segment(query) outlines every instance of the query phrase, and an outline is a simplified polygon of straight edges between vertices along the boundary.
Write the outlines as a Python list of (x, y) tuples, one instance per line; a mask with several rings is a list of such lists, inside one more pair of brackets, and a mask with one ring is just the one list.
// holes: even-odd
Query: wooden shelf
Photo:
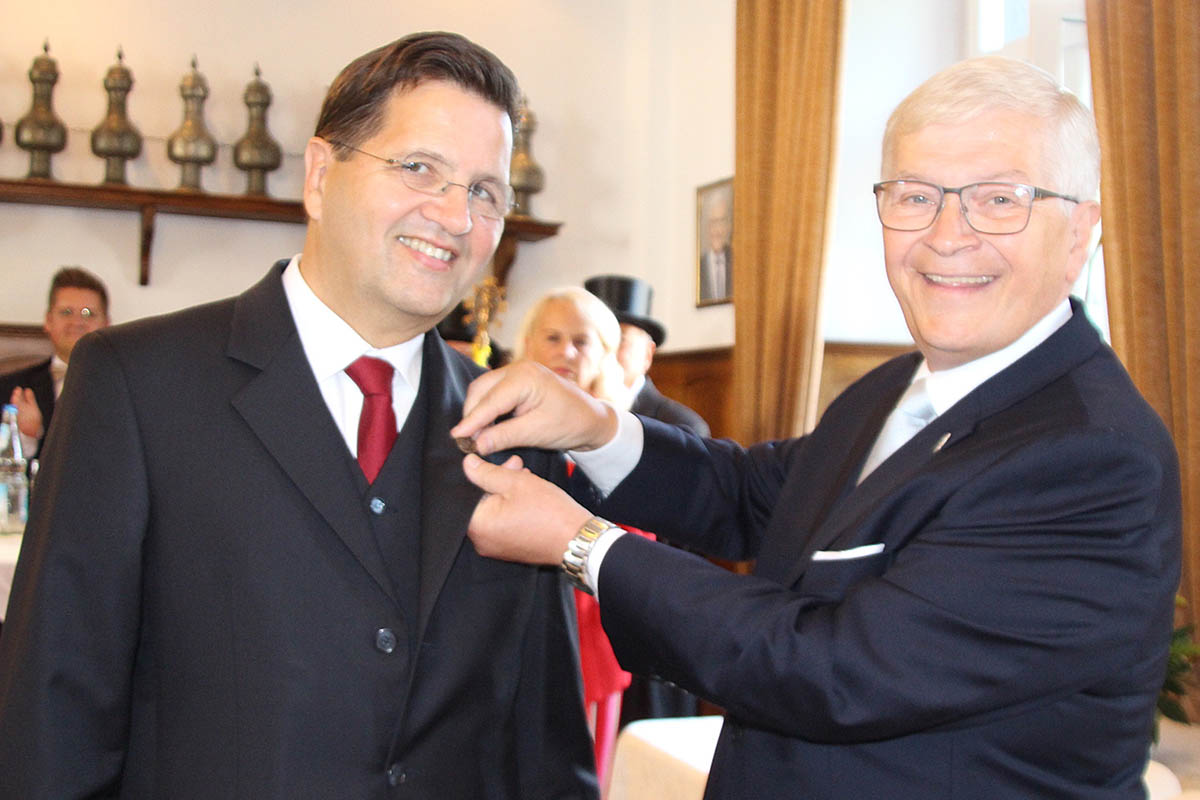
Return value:
[(518, 241), (535, 242), (556, 235), (562, 223), (544, 221), (529, 216), (513, 214), (506, 218), (505, 230), (493, 258), (493, 273), (499, 285), (506, 286), (508, 275), (515, 259)]
[[(217, 195), (194, 191), (141, 189), (115, 184), (88, 185), (63, 183), (44, 179), (0, 180), (0, 202), (49, 205), (108, 210), (137, 211), (141, 217), (140, 261), (139, 284), (149, 285), (151, 252), (156, 214), (160, 212), (183, 215), (304, 224), (307, 219), (302, 202), (244, 195)], [(503, 286), (514, 261), (517, 241), (533, 242), (556, 235), (561, 223), (545, 221), (522, 215), (511, 215), (506, 221), (506, 228), (493, 262), (497, 279)]]
[(215, 195), (200, 192), (141, 189), (115, 184), (88, 185), (63, 183), (42, 179), (0, 180), (0, 202), (51, 205), (93, 209), (135, 211), (141, 215), (140, 263), (139, 285), (148, 285), (150, 274), (150, 256), (154, 234), (155, 217), (159, 212), (183, 215), (296, 223), (304, 223), (307, 217), (300, 201), (283, 201), (266, 197)]

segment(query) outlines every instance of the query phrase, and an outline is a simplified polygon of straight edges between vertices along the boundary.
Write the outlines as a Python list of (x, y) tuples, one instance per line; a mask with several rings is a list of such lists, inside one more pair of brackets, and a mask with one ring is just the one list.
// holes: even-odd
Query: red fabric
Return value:
[(391, 364), (381, 359), (362, 356), (345, 369), (346, 374), (355, 382), (363, 393), (363, 407), (359, 420), (357, 444), (357, 459), (369, 483), (374, 481), (383, 465), (397, 437), (397, 424), (392, 402), (392, 379), (394, 370)]
[[(622, 693), (631, 684), (632, 674), (621, 669), (602, 626), (599, 605), (593, 596), (576, 589), (575, 594), (580, 650), (580, 663), (584, 692), (585, 709), (589, 712), (595, 706), (594, 752), (600, 786), (605, 788), (618, 730)], [(655, 535), (627, 526), (620, 526), (629, 532), (655, 541)], [(567, 461), (567, 477), (573, 474), (575, 463)]]
[(631, 682), (631, 674), (621, 669), (601, 624), (600, 609), (593, 596), (576, 589), (575, 599), (580, 643), (580, 657), (586, 705), (600, 702), (610, 694), (622, 692)]

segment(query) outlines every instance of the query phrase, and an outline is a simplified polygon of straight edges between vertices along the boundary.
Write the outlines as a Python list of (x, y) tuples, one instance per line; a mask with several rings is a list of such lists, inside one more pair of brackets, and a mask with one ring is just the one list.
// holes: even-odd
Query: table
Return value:
[[(643, 720), (626, 725), (618, 738), (607, 800), (701, 800), (723, 718), (718, 716)], [(1151, 758), (1169, 769), (1184, 791), (1179, 797), (1200, 799), (1200, 724), (1188, 726), (1160, 719), (1160, 741), (1151, 751)], [(1155, 778), (1153, 771), (1157, 765), (1147, 766), (1147, 778)]]
[(618, 736), (607, 800), (701, 800), (723, 719), (719, 716), (638, 720), (627, 725)]
[(22, 539), (22, 534), (2, 534), (0, 538), (0, 622), (5, 616), (15, 568), (21, 545)]
[(1187, 725), (1160, 718), (1159, 725), (1159, 742), (1151, 751), (1151, 758), (1169, 768), (1179, 780), (1184, 790), (1200, 791), (1200, 722)]

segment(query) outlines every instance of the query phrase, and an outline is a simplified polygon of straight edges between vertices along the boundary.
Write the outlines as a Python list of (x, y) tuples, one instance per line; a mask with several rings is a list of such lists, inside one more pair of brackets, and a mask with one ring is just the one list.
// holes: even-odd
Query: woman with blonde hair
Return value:
[[(582, 287), (565, 287), (548, 292), (533, 305), (524, 318), (515, 347), (515, 357), (528, 359), (544, 365), (564, 379), (576, 384), (595, 397), (610, 402), (619, 409), (626, 410), (633, 400), (623, 381), (623, 372), (616, 356), (621, 337), (619, 324), (609, 306)], [(585, 705), (593, 727), (597, 773), (601, 787), (606, 786), (619, 722), (622, 693), (631, 683), (631, 675), (620, 667), (601, 625), (599, 608), (592, 596), (575, 590)]]
[(616, 355), (621, 335), (620, 326), (615, 316), (604, 302), (583, 288), (570, 286), (555, 289), (541, 297), (526, 313), (515, 346), (515, 359), (527, 358), (543, 365), (598, 398), (612, 403), (621, 409), (627, 409), (632, 399), (624, 385), (622, 370)]

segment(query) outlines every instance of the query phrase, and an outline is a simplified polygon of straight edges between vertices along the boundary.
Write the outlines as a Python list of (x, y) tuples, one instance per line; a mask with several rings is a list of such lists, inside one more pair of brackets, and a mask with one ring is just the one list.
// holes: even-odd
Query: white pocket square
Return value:
[(884, 543), (874, 543), (844, 550), (828, 551), (815, 551), (812, 556), (812, 561), (833, 561), (857, 559), (882, 553), (885, 547)]

